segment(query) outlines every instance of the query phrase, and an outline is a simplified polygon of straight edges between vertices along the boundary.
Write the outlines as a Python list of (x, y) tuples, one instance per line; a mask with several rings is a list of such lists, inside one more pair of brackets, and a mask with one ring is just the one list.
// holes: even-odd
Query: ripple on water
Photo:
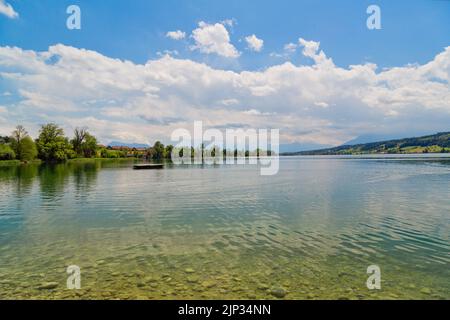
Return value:
[[(283, 289), (287, 298), (380, 298), (384, 296), (414, 298), (450, 298), (448, 279), (449, 248), (448, 233), (449, 191), (448, 167), (396, 162), (345, 161), (332, 159), (315, 161), (291, 160), (281, 163), (280, 173), (268, 179), (245, 167), (191, 168), (138, 172), (122, 166), (105, 168), (97, 167), (69, 168), (36, 171), (24, 189), (17, 188), (17, 171), (0, 174), (0, 280), (0, 291), (11, 297), (55, 298), (67, 296), (57, 290), (42, 290), (43, 284), (51, 282), (63, 287), (66, 275), (65, 268), (68, 264), (80, 264), (87, 289), (82, 297), (129, 298), (231, 298), (254, 297), (262, 299), (272, 298), (271, 289)], [(382, 294), (368, 293), (365, 287), (367, 265), (379, 264), (386, 275)], [(412, 278), (416, 288), (409, 288)], [(404, 174), (414, 169), (415, 174)]]

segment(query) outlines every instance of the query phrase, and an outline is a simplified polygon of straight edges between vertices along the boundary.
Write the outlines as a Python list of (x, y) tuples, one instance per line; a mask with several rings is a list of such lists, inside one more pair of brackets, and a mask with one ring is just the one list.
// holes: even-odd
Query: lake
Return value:
[[(184, 166), (167, 166), (162, 170), (132, 170), (132, 162), (117, 161), (97, 161), (52, 165), (0, 166), (0, 299), (244, 299), (450, 299), (450, 244), (449, 240), (450, 204), (450, 158), (376, 156), (371, 157), (281, 157), (279, 174), (262, 177), (256, 165)], [(81, 270), (81, 290), (66, 289), (66, 267), (77, 264)], [(369, 290), (366, 285), (370, 264), (381, 268), (381, 290)]]

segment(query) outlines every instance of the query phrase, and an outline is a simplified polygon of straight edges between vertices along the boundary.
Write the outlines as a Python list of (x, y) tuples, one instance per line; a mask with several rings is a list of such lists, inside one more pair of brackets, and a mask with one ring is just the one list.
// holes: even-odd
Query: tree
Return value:
[(200, 147), (201, 151), (200, 158), (201, 156), (202, 163), (205, 155), (205, 146), (203, 142), (202, 142)]
[(82, 128), (75, 128), (74, 133), (74, 137), (71, 141), (71, 143), (73, 147), (74, 152), (79, 156), (83, 155), (82, 154), (82, 145), (85, 139), (87, 133), (86, 129)]
[(156, 160), (160, 160), (164, 158), (165, 151), (164, 144), (163, 145), (160, 141), (156, 141), (153, 147), (150, 148), (147, 153), (147, 157)]
[(28, 134), (23, 126), (19, 125), (12, 133), (10, 140), (10, 144), (15, 153), (17, 159), (27, 161), (35, 159), (37, 155), (37, 151), (36, 146), (34, 142)]
[(92, 135), (87, 132), (85, 134), (84, 140), (81, 145), (81, 149), (84, 156), (84, 157), (88, 158), (92, 157), (96, 155), (97, 147), (97, 139)]
[(21, 156), (20, 160), (30, 161), (36, 158), (38, 153), (37, 148), (35, 142), (31, 139), (32, 138), (28, 136), (23, 139), (22, 138), (21, 147), (22, 149)]
[(39, 136), (36, 142), (39, 158), (46, 161), (62, 161), (74, 157), (75, 153), (72, 148), (68, 140), (64, 135), (64, 130), (55, 124), (51, 123), (41, 127)]
[(0, 136), (0, 144), (6, 144), (10, 143), (11, 139), (10, 137), (6, 136)]
[(14, 151), (9, 145), (5, 144), (0, 144), (0, 160), (11, 160), (15, 159), (15, 153)]
[(20, 125), (19, 124), (13, 132), (12, 131), (11, 140), (11, 147), (14, 151), (16, 155), (17, 158), (21, 160), (22, 158), (22, 154), (23, 150), (22, 145), (22, 141), (26, 136), (27, 138), (28, 134), (24, 127)]
[(165, 153), (164, 157), (167, 159), (171, 159), (171, 155), (173, 151), (174, 147), (173, 145), (167, 145), (165, 149)]
[(74, 137), (71, 141), (72, 146), (74, 151), (78, 157), (84, 157), (89, 158), (96, 155), (97, 147), (97, 139), (92, 135), (84, 128), (76, 128), (74, 131)]

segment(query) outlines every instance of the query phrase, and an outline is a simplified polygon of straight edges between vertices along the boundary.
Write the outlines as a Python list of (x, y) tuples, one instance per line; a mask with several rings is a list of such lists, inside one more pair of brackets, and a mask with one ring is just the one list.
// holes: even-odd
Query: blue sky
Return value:
[[(200, 0), (177, 0), (155, 1), (142, 0), (124, 1), (120, 0), (96, 1), (57, 1), (53, 0), (27, 1), (8, 0), (20, 15), (19, 19), (0, 19), (0, 44), (42, 51), (56, 43), (94, 50), (111, 57), (131, 60), (137, 63), (142, 63), (155, 56), (158, 51), (177, 50), (185, 57), (201, 60), (206, 58), (185, 49), (183, 45), (165, 37), (167, 30), (193, 30), (199, 21), (212, 22), (235, 19), (236, 24), (230, 36), (240, 50), (246, 49), (242, 39), (249, 34), (255, 34), (264, 40), (264, 52), (260, 54), (244, 54), (238, 62), (242, 69), (262, 68), (279, 62), (268, 55), (272, 52), (280, 51), (284, 44), (294, 41), (299, 37), (320, 40), (322, 49), (329, 54), (340, 67), (374, 60), (380, 67), (390, 67), (410, 63), (425, 63), (449, 44), (450, 34), (450, 1), (428, 0), (397, 1), (311, 0), (307, 1), (277, 0), (251, 0), (247, 1), (235, 0), (220, 1)], [(65, 28), (66, 8), (71, 4), (78, 4), (82, 11), (82, 30), (74, 32)], [(382, 11), (382, 30), (373, 31), (366, 29), (366, 8), (371, 4), (378, 4)], [(221, 63), (212, 59), (210, 63)]]
[[(186, 125), (193, 120), (203, 120), (219, 127), (228, 125), (246, 127), (261, 126), (282, 128), (282, 142), (306, 146), (335, 145), (363, 136), (398, 136), (429, 133), (447, 129), (450, 118), (448, 78), (450, 48), (450, 1), (443, 0), (381, 1), (323, 0), (295, 1), (243, 0), (213, 1), (202, 0), (130, 1), (68, 1), (44, 0), (40, 1), (0, 0), (0, 134), (6, 133), (18, 122), (25, 122), (31, 132), (37, 133), (39, 123), (56, 120), (68, 131), (85, 122), (105, 142), (116, 140), (150, 143), (155, 139), (167, 140), (174, 126)], [(81, 30), (67, 30), (66, 25), (66, 8), (73, 3), (81, 8)], [(382, 30), (370, 30), (366, 27), (367, 7), (376, 3), (381, 9)], [(170, 31), (183, 33), (184, 38), (176, 40), (167, 35)], [(75, 69), (85, 83), (70, 81)], [(258, 48), (252, 47), (247, 39), (253, 35)], [(142, 135), (131, 131), (140, 126)], [(97, 78), (91, 75), (91, 69), (96, 69)], [(202, 79), (189, 79), (195, 74)], [(18, 47), (19, 52), (7, 47)], [(415, 81), (407, 83), (408, 76)], [(48, 55), (55, 59), (51, 64)]]

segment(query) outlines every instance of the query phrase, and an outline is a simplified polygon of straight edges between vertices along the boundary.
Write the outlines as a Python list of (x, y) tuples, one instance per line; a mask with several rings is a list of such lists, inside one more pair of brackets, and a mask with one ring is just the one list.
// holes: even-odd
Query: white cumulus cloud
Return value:
[(302, 50), (303, 55), (312, 59), (318, 64), (324, 63), (329, 62), (327, 63), (333, 64), (332, 63), (331, 59), (328, 59), (325, 54), (322, 50), (319, 51), (320, 46), (320, 42), (312, 41), (308, 41), (302, 38), (299, 38), (299, 43), (303, 48), (303, 52)]
[(19, 15), (10, 4), (5, 2), (5, 0), (0, 0), (0, 14), (2, 14), (10, 18), (17, 18)]
[(297, 44), (291, 43), (289, 43), (284, 45), (284, 50), (289, 53), (291, 53), (295, 52), (297, 48)]
[(249, 49), (256, 52), (260, 52), (262, 50), (264, 42), (263, 40), (256, 37), (254, 34), (246, 37), (245, 38), (245, 42), (246, 40)]
[(31, 134), (36, 135), (40, 124), (52, 121), (62, 125), (68, 135), (77, 126), (86, 126), (104, 143), (116, 140), (129, 142), (152, 143), (157, 139), (167, 143), (173, 130), (181, 127), (191, 130), (194, 120), (202, 120), (205, 127), (228, 128), (280, 128), (281, 143), (297, 142), (338, 145), (361, 135), (370, 133), (391, 134), (410, 132), (448, 131), (450, 120), (450, 46), (424, 64), (412, 64), (378, 71), (375, 64), (359, 64), (344, 68), (334, 65), (321, 49), (317, 41), (299, 41), (303, 49), (302, 54), (314, 60), (312, 65), (296, 65), (286, 62), (258, 71), (237, 71), (216, 69), (202, 63), (167, 55), (140, 64), (108, 57), (97, 52), (58, 44), (40, 52), (13, 47), (0, 47), (0, 92), (8, 90), (12, 96), (0, 97), (1, 111), (0, 135), (8, 134), (16, 124), (23, 124)]
[(180, 30), (175, 30), (177, 31), (170, 31), (166, 33), (166, 37), (168, 37), (174, 40), (180, 40), (185, 38), (186, 34), (186, 33)]
[(203, 53), (209, 54), (213, 53), (224, 57), (231, 58), (235, 58), (239, 57), (240, 53), (238, 51), (230, 41), (229, 33), (223, 23), (208, 24), (208, 23), (201, 21), (196, 29), (192, 31), (192, 37), (196, 43), (190, 48), (193, 50), (198, 50)]

